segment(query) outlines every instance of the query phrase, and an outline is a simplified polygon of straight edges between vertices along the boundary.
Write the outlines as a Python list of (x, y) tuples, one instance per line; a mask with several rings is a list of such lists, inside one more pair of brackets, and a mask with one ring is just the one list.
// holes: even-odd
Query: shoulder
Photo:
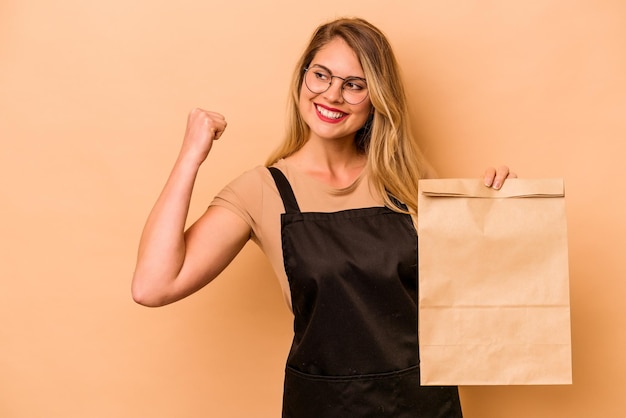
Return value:
[(260, 165), (255, 167), (254, 167), (245, 171), (238, 176), (234, 178), (233, 182), (239, 182), (237, 183), (246, 182), (253, 182), (262, 180), (265, 177), (269, 175), (269, 170), (264, 166)]
[(264, 166), (258, 166), (244, 172), (230, 182), (227, 187), (239, 187), (258, 186), (266, 181), (270, 178), (270, 174), (268, 169)]
[(274, 195), (278, 195), (271, 175), (266, 167), (262, 166), (258, 166), (244, 172), (227, 184), (214, 198), (210, 205), (213, 206), (222, 206), (236, 213), (252, 226), (261, 218), (268, 200), (271, 200)]
[(264, 200), (271, 196), (278, 196), (278, 192), (275, 183), (271, 174), (267, 167), (263, 166), (258, 166), (244, 172), (230, 182), (218, 193), (217, 198), (229, 200), (235, 200), (244, 203), (248, 207), (252, 207), (262, 205)]

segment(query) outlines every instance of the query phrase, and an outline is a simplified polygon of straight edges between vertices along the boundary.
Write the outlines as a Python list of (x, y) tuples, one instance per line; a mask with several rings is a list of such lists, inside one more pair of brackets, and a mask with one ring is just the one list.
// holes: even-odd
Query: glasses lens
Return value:
[(331, 82), (331, 74), (327, 71), (321, 68), (313, 67), (306, 70), (305, 77), (305, 82), (308, 89), (312, 92), (317, 94), (325, 92), (330, 86)]
[(344, 81), (342, 91), (343, 97), (345, 101), (351, 104), (358, 104), (365, 100), (368, 94), (367, 85), (365, 81), (359, 78), (349, 78)]

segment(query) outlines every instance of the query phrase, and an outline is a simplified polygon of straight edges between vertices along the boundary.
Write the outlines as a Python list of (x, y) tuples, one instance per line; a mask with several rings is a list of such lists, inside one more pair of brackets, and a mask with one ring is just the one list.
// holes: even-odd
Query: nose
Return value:
[[(336, 76), (332, 76), (329, 88), (325, 91), (324, 95), (328, 100), (334, 102), (338, 102), (343, 101), (343, 97), (342, 93), (343, 87), (343, 79)], [(338, 79), (336, 83), (335, 79)]]

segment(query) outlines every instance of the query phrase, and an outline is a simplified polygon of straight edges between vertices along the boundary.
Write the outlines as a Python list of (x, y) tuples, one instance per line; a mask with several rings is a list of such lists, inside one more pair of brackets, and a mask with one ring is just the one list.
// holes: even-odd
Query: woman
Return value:
[[(133, 299), (146, 306), (160, 306), (179, 300), (205, 286), (225, 268), (250, 238), (267, 254), (281, 282), (284, 296), (293, 311), (295, 335), (286, 368), (283, 409), (283, 417), (461, 417), (461, 410), (456, 387), (420, 387), (417, 336), (417, 239), (414, 223), (417, 217), (417, 180), (427, 174), (410, 132), (406, 101), (395, 58), (387, 39), (378, 29), (362, 19), (340, 19), (318, 27), (296, 67), (291, 90), (288, 134), (282, 146), (270, 157), (266, 167), (258, 167), (241, 175), (219, 193), (206, 211), (185, 233), (184, 228), (196, 173), (210, 151), (213, 141), (219, 139), (227, 126), (223, 115), (195, 108), (190, 114), (181, 151), (162, 193), (149, 216), (140, 243), (138, 260), (132, 286)], [(485, 171), (485, 186), (499, 188), (510, 173), (506, 167)]]

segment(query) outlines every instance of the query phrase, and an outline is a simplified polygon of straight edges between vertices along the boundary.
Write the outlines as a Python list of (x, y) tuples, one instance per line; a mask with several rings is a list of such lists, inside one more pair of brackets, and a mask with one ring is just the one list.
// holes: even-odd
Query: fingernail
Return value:
[(501, 186), (501, 185), (500, 181), (496, 180), (495, 182), (494, 180), (493, 187), (494, 189), (499, 190)]

